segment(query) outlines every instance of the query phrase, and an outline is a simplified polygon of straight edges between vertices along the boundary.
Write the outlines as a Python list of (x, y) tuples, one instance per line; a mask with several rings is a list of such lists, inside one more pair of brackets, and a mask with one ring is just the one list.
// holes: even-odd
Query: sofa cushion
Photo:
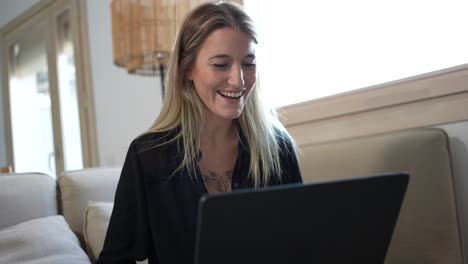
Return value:
[(101, 252), (112, 212), (113, 207), (113, 203), (109, 202), (90, 202), (85, 212), (84, 222), (83, 227), (83, 233), (86, 246), (88, 254), (93, 261), (96, 261), (98, 256)]
[(21, 223), (29, 220), (58, 214), (57, 207), (57, 202), (56, 183), (55, 179), (48, 175), (40, 173), (16, 173), (12, 174), (4, 174), (0, 175), (0, 210), (1, 214), (0, 221), (0, 229)]
[(300, 146), (301, 153), (299, 156), (302, 175), (306, 182), (345, 178), (385, 172), (400, 171), (406, 171), (410, 173), (410, 180), (405, 198), (387, 255), (385, 264), (436, 263), (444, 263), (459, 264), (463, 263), (461, 241), (457, 215), (457, 204), (455, 198), (454, 187), (447, 135), (442, 129), (413, 129), (404, 131), (345, 140)]
[(61, 211), (71, 228), (82, 242), (84, 242), (83, 235), (83, 221), (85, 211), (90, 201), (113, 202), (118, 181), (120, 176), (121, 168), (89, 168), (80, 170), (64, 172), (59, 178), (58, 181), (60, 193), (60, 199), (59, 204), (61, 207)]
[[(94, 263), (96, 262), (99, 255), (102, 250), (107, 230), (111, 216), (113, 207), (113, 203), (107, 202), (90, 202), (86, 209), (85, 214), (83, 228), (83, 233), (86, 246), (88, 254), (93, 262)], [(142, 261), (136, 261), (136, 263), (141, 264), (148, 264), (147, 260)]]
[(89, 258), (81, 247), (77, 238), (71, 230), (61, 215), (55, 215), (31, 220), (0, 230), (0, 263), (19, 264), (64, 264), (62, 263), (75, 264), (90, 263)]

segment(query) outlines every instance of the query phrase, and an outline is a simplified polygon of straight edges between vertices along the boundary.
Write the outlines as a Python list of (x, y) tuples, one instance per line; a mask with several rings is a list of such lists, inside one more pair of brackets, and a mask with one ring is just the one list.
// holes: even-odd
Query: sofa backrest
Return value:
[(305, 182), (354, 177), (385, 172), (405, 171), (410, 173), (410, 182), (390, 246), (385, 263), (390, 264), (423, 263), (462, 264), (462, 249), (456, 202), (447, 135), (442, 129), (415, 129), (409, 130), (346, 140), (300, 146), (299, 161), (303, 178)]
[(113, 202), (117, 185), (121, 172), (121, 168), (107, 168), (102, 167), (98, 168), (89, 168), (73, 171), (64, 172), (58, 179), (59, 191), (59, 212), (63, 214), (70, 227), (82, 242), (84, 241), (83, 236), (83, 225), (86, 208), (90, 202)]
[(18, 224), (30, 220), (58, 214), (57, 207), (57, 200), (56, 183), (55, 179), (48, 175), (40, 173), (14, 173), (10, 174), (0, 174), (0, 229)]

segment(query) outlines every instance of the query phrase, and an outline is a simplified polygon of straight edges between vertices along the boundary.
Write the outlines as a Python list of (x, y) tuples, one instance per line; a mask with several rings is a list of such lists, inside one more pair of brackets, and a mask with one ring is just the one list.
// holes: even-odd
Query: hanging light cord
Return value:
[(162, 99), (164, 99), (165, 95), (165, 88), (164, 71), (164, 66), (161, 62), (161, 64), (159, 64), (160, 76), (161, 81), (161, 85)]

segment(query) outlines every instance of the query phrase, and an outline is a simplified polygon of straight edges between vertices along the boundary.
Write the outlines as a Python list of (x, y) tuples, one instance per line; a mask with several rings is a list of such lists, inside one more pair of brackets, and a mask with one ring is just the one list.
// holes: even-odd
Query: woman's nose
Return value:
[(229, 84), (233, 86), (235, 88), (243, 88), (245, 83), (244, 81), (244, 77), (242, 68), (239, 66), (235, 66), (237, 67), (232, 67), (231, 70), (229, 78)]

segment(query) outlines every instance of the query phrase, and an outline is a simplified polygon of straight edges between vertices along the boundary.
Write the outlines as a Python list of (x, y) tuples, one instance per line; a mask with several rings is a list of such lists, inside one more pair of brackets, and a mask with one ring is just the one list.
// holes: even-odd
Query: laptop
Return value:
[(221, 263), (264, 264), (285, 263), (289, 264), (302, 263), (351, 263), (370, 264), (383, 263), (389, 246), (409, 180), (409, 174), (405, 172), (377, 174), (362, 177), (313, 183), (280, 185), (261, 189), (250, 189), (238, 190), (228, 193), (203, 195), (199, 202), (194, 264), (217, 264)]

